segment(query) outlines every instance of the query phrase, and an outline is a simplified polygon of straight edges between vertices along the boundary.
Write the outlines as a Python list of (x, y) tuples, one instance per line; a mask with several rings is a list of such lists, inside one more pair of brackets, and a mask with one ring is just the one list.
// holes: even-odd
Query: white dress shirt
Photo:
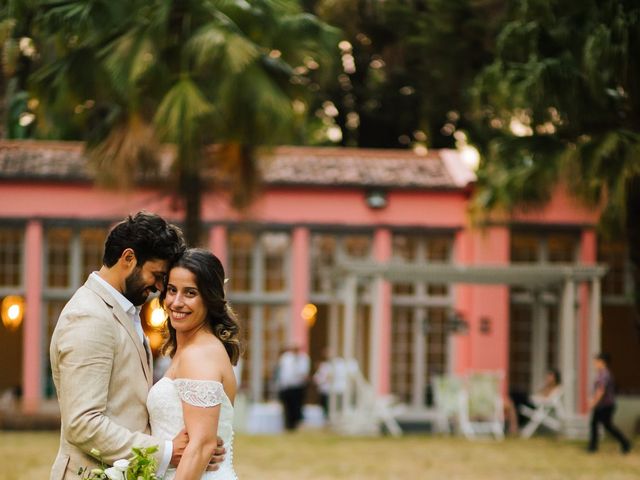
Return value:
[(292, 388), (298, 388), (304, 386), (308, 378), (310, 367), (310, 361), (308, 355), (302, 352), (298, 353), (287, 351), (282, 354), (279, 360), (277, 377), (278, 387), (280, 390)]
[[(91, 276), (103, 286), (113, 297), (120, 306), (127, 314), (131, 320), (139, 338), (146, 350), (145, 339), (140, 316), (141, 306), (135, 306), (121, 293), (99, 275), (98, 272), (92, 272)], [(163, 477), (169, 465), (172, 455), (173, 445), (171, 440), (165, 442), (165, 447), (162, 460), (158, 466), (157, 473), (159, 477)]]

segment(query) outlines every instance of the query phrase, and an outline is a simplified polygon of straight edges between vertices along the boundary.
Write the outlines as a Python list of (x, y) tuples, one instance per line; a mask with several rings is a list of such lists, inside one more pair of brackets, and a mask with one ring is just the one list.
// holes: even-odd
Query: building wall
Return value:
[[(380, 210), (371, 209), (366, 205), (364, 189), (324, 189), (270, 188), (252, 207), (241, 213), (232, 210), (224, 193), (208, 193), (203, 198), (202, 218), (204, 222), (277, 224), (290, 225), (373, 227), (377, 225), (386, 225), (398, 227), (450, 228), (462, 228), (466, 223), (466, 196), (461, 192), (440, 192), (392, 191), (388, 193), (388, 206)], [(174, 196), (165, 192), (149, 189), (121, 192), (81, 184), (73, 185), (18, 183), (2, 184), (0, 191), (0, 218), (9, 219), (41, 218), (114, 221), (129, 213), (145, 209), (159, 214), (176, 223), (182, 218), (182, 213)]]
[[(348, 239), (369, 238), (362, 258), (416, 262), (414, 257), (403, 258), (402, 242), (418, 242), (421, 261), (445, 261), (468, 265), (507, 265), (510, 261), (512, 227), (505, 223), (471, 229), (467, 215), (468, 195), (466, 191), (389, 191), (387, 208), (376, 210), (366, 206), (364, 189), (312, 189), (268, 187), (251, 208), (241, 214), (230, 209), (224, 192), (207, 193), (203, 201), (203, 219), (207, 227), (205, 243), (223, 259), (228, 275), (242, 261), (247, 261), (252, 272), (280, 271), (287, 277), (281, 286), (231, 290), (230, 294), (250, 331), (248, 364), (243, 379), (252, 385), (254, 399), (268, 395), (270, 370), (279, 346), (292, 340), (305, 346), (317, 357), (331, 334), (326, 290), (318, 289), (316, 243), (323, 235), (336, 244), (339, 255), (351, 255)], [(148, 187), (127, 192), (105, 190), (85, 184), (25, 183), (4, 183), (0, 189), (0, 226), (21, 224), (25, 232), (25, 278), (15, 291), (28, 295), (29, 313), (21, 332), (0, 336), (1, 359), (15, 362), (16, 355), (23, 355), (14, 372), (20, 371), (26, 397), (36, 403), (42, 395), (52, 393), (47, 383), (47, 340), (57, 313), (66, 298), (84, 279), (95, 261), (95, 238), (82, 232), (97, 228), (102, 234), (110, 224), (139, 209), (155, 212), (176, 223), (183, 215), (174, 196)], [(432, 374), (476, 370), (501, 370), (509, 379), (510, 295), (509, 287), (468, 285), (442, 286), (416, 285), (409, 287), (382, 281), (364, 287), (359, 318), (363, 332), (373, 333), (360, 341), (357, 353), (365, 371), (376, 379), (379, 393), (403, 388), (403, 395), (420, 402)], [(577, 206), (562, 190), (544, 211), (518, 213), (515, 218), (517, 225), (533, 229), (562, 229), (569, 225), (578, 233), (589, 230), (596, 220), (594, 212)], [(73, 278), (62, 289), (49, 285), (50, 233), (57, 227), (71, 228), (74, 248), (68, 262), (75, 262), (70, 274)], [(285, 254), (271, 258), (264, 234), (283, 233)], [(303, 306), (310, 302), (318, 303), (320, 315), (312, 326), (299, 316)], [(429, 258), (430, 239), (443, 239), (448, 246), (445, 257)], [(449, 332), (448, 322), (452, 309), (468, 324), (467, 332)], [(249, 232), (253, 242), (244, 260), (238, 254), (241, 232)], [(581, 237), (581, 244), (590, 249), (579, 259), (592, 263), (593, 237)], [(583, 334), (581, 363), (582, 401), (585, 397), (586, 361)], [(417, 355), (423, 355), (429, 365), (417, 373), (411, 369)], [(12, 385), (16, 378), (0, 377), (0, 388)], [(16, 346), (16, 339), (22, 337), (21, 354), (2, 345)], [(424, 346), (413, 341), (416, 333), (424, 337)], [(83, 251), (94, 251), (94, 257), (81, 257)], [(584, 305), (587, 293), (582, 292), (579, 299)], [(261, 364), (262, 371), (248, 368)]]

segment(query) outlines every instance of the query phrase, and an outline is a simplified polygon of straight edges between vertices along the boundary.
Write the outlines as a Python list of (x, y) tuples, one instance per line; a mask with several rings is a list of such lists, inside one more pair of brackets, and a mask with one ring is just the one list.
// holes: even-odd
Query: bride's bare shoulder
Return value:
[(180, 377), (187, 378), (209, 380), (221, 380), (226, 363), (229, 363), (229, 358), (225, 350), (223, 345), (217, 338), (213, 337), (213, 340), (207, 339), (193, 343), (187, 347), (180, 353), (179, 371), (177, 373)]

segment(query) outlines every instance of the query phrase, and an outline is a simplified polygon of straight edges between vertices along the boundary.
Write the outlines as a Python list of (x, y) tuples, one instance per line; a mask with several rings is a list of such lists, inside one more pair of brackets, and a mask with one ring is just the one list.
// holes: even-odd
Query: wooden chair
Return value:
[(559, 385), (547, 397), (537, 396), (533, 397), (532, 401), (534, 408), (524, 405), (520, 405), (519, 412), (524, 416), (530, 419), (522, 430), (520, 435), (524, 438), (530, 438), (541, 425), (543, 425), (557, 432), (562, 429), (566, 415), (563, 404), (563, 393), (562, 389)]

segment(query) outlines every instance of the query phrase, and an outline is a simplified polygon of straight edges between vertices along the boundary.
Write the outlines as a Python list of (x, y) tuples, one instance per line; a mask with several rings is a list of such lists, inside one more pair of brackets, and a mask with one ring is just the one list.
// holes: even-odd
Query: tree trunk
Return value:
[(180, 181), (179, 190), (184, 202), (185, 216), (184, 232), (186, 241), (189, 247), (195, 247), (200, 246), (201, 234), (201, 212), (202, 190), (202, 184), (199, 173), (199, 162), (197, 156), (191, 153), (192, 149), (186, 148), (182, 152), (178, 160), (180, 175)]
[(634, 285), (635, 324), (638, 340), (640, 343), (640, 176), (635, 176), (627, 181), (626, 190), (626, 217), (625, 221), (626, 225), (627, 237), (629, 256), (632, 268), (632, 274)]

